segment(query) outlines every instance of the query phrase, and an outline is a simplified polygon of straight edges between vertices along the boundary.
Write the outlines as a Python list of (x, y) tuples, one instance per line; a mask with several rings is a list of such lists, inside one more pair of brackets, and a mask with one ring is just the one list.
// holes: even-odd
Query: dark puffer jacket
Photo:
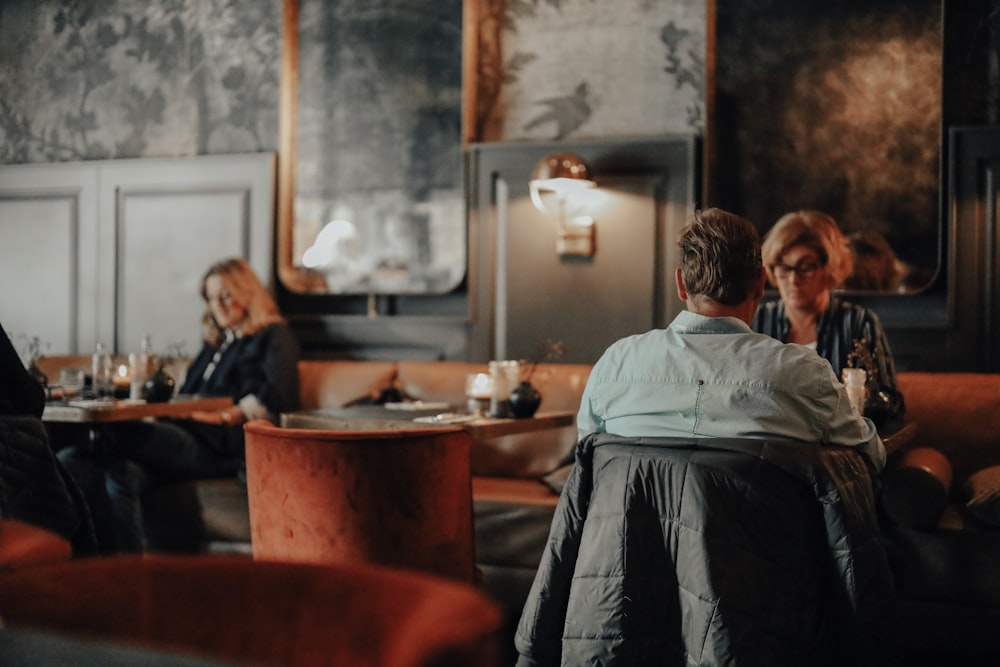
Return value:
[(54, 532), (71, 542), (77, 555), (89, 555), (97, 552), (96, 538), (88, 509), (80, 491), (66, 473), (52, 451), (42, 422), (32, 415), (0, 415), (0, 518), (16, 519)]
[(589, 436), (578, 445), (576, 464), (560, 499), (547, 546), (517, 630), (518, 665), (836, 665), (886, 664), (893, 652), (880, 637), (894, 598), (891, 574), (878, 534), (871, 477), (862, 458), (851, 449), (790, 442), (732, 439), (633, 438), (604, 434)]

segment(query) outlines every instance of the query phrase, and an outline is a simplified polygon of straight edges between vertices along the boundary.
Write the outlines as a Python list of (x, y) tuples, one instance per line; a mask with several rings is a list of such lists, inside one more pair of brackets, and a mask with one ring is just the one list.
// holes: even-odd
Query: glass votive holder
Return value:
[(121, 364), (115, 367), (112, 380), (113, 394), (114, 398), (121, 398), (128, 397), (131, 382), (129, 372), (129, 366), (126, 364)]
[(481, 415), (488, 411), (493, 391), (493, 381), (489, 374), (485, 373), (471, 373), (466, 376), (465, 394), (467, 398), (467, 408), (471, 413)]
[(488, 416), (496, 418), (509, 418), (513, 416), (509, 399), (513, 389), (517, 386), (519, 373), (519, 362), (510, 360), (489, 361), (489, 374), (493, 383)]
[(71, 399), (77, 397), (83, 390), (85, 383), (85, 373), (82, 369), (76, 368), (62, 368), (59, 373), (59, 383), (62, 389), (62, 394), (65, 399)]

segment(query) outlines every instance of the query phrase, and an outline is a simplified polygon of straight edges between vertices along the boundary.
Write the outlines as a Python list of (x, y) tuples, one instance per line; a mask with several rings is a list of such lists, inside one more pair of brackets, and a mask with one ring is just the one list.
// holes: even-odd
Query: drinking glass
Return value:
[(114, 384), (115, 370), (111, 362), (111, 358), (108, 354), (105, 360), (100, 360), (95, 364), (92, 376), (92, 384), (95, 397), (100, 398), (112, 397), (114, 393)]
[(68, 400), (78, 395), (83, 389), (85, 382), (85, 374), (83, 370), (78, 368), (64, 368), (59, 371), (59, 383), (62, 388), (64, 398)]
[(865, 369), (855, 368), (844, 368), (842, 371), (842, 380), (844, 384), (849, 398), (852, 404), (860, 415), (865, 415), (867, 373)]

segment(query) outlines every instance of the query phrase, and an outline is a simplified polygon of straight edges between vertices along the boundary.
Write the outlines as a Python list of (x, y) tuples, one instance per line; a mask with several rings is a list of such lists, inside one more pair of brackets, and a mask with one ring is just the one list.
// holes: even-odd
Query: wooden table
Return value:
[(517, 434), (572, 426), (575, 422), (575, 411), (541, 412), (530, 418), (517, 419), (478, 417), (467, 421), (430, 423), (413, 421), (417, 417), (425, 417), (441, 414), (443, 410), (419, 411), (390, 410), (379, 406), (357, 406), (346, 408), (330, 408), (281, 414), (281, 426), (287, 428), (307, 428), (352, 431), (363, 430), (396, 430), (423, 427), (444, 427), (461, 426), (475, 441)]
[(46, 404), (42, 418), (45, 422), (74, 423), (102, 423), (139, 420), (151, 417), (170, 417), (181, 418), (190, 416), (193, 412), (221, 410), (234, 404), (230, 397), (214, 397), (182, 396), (167, 402), (158, 403), (134, 402), (124, 400), (104, 401), (89, 401), (51, 402)]

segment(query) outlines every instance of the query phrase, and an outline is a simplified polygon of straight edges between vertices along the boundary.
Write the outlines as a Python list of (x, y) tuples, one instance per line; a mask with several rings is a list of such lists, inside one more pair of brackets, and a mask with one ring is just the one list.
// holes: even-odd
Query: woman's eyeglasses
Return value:
[(803, 262), (793, 266), (789, 266), (782, 264), (773, 264), (770, 268), (775, 277), (779, 279), (786, 279), (794, 273), (801, 278), (808, 278), (814, 275), (820, 265), (813, 262)]

